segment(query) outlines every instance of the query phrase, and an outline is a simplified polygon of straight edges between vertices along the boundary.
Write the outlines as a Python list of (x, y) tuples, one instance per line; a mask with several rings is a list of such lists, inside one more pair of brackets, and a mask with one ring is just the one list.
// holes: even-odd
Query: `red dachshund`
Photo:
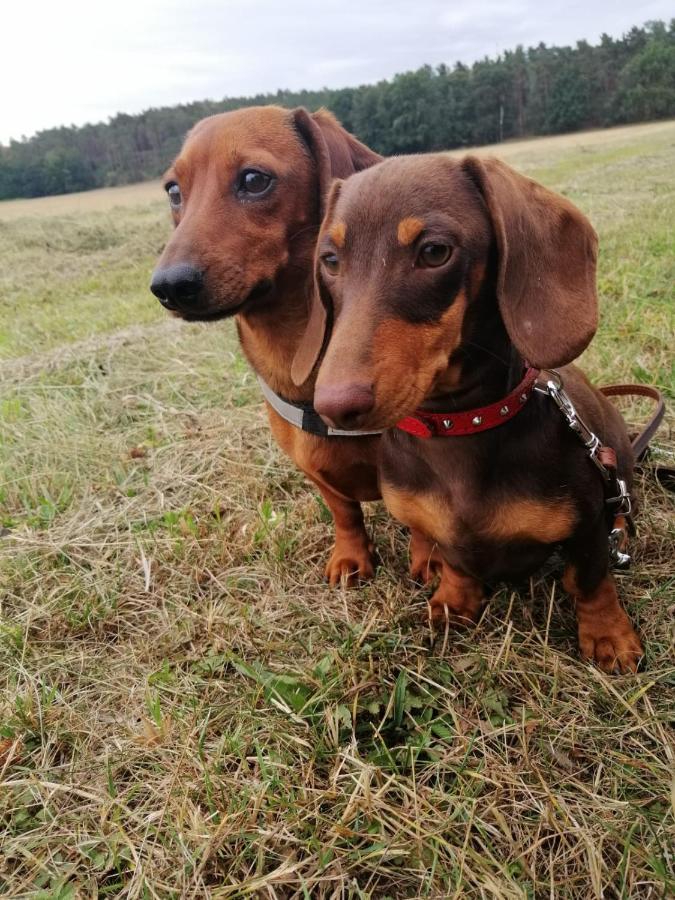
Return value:
[[(337, 540), (325, 571), (331, 584), (373, 575), (372, 545), (365, 530), (360, 502), (379, 498), (376, 459), (379, 436), (347, 437), (329, 435), (318, 416), (312, 415), (313, 378), (298, 387), (291, 378), (291, 365), (307, 326), (312, 285), (312, 258), (326, 192), (333, 176), (343, 177), (377, 163), (380, 157), (354, 138), (325, 110), (311, 115), (302, 108), (291, 111), (272, 106), (248, 108), (207, 118), (195, 125), (164, 180), (176, 229), (153, 274), (151, 289), (167, 309), (184, 319), (205, 321), (235, 316), (244, 354), (265, 384), (265, 393), (283, 413), (268, 404), (269, 421), (278, 443), (317, 486), (333, 516)], [(413, 572), (420, 572), (430, 550), (420, 537), (413, 544)], [(310, 370), (301, 352), (296, 360), (296, 380), (304, 381)]]

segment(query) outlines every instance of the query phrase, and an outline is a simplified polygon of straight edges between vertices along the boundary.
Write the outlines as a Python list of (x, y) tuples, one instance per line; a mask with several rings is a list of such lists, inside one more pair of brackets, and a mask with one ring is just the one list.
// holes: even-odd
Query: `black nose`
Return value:
[(188, 309), (195, 304), (204, 285), (203, 274), (191, 265), (183, 263), (156, 270), (153, 274), (150, 289), (164, 307), (171, 310), (181, 310)]

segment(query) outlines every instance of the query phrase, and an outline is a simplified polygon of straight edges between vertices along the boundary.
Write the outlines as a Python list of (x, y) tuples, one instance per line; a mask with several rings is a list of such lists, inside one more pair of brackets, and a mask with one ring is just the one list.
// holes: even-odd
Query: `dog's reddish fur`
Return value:
[[(191, 131), (165, 179), (178, 184), (182, 195), (182, 207), (173, 211), (175, 230), (162, 255), (156, 271), (186, 263), (204, 273), (205, 287), (198, 307), (182, 315), (189, 319), (215, 319), (235, 314), (242, 348), (252, 366), (275, 392), (291, 401), (311, 401), (313, 393), (312, 360), (304, 363), (298, 346), (305, 330), (321, 331), (323, 322), (308, 322), (312, 275), (312, 256), (326, 192), (333, 176), (345, 177), (376, 162), (381, 158), (355, 139), (325, 110), (311, 115), (302, 109), (291, 111), (272, 106), (248, 108), (203, 119)], [(325, 571), (332, 584), (373, 575), (372, 547), (364, 526), (360, 502), (380, 497), (376, 465), (378, 437), (322, 438), (307, 434), (290, 425), (268, 406), (270, 425), (279, 444), (318, 487), (335, 520), (336, 542)], [(263, 202), (241, 202), (233, 187), (242, 170), (251, 166), (263, 169), (276, 177), (275, 190)], [(268, 281), (273, 287), (263, 297), (249, 297), (256, 285)], [(297, 355), (295, 382), (291, 376), (291, 364)], [(424, 541), (420, 538), (416, 544), (424, 554)]]
[[(421, 440), (391, 426), (420, 406), (443, 413), (492, 404), (512, 391), (522, 377), (525, 360), (538, 367), (561, 366), (565, 387), (583, 418), (617, 455), (619, 474), (631, 485), (634, 458), (625, 425), (613, 405), (570, 363), (591, 340), (598, 320), (595, 275), (597, 241), (591, 225), (572, 204), (498, 162), (469, 157), (459, 163), (441, 155), (391, 159), (334, 186), (317, 246), (317, 302), (332, 333), (316, 380), (315, 409), (341, 427), (389, 428), (381, 442), (380, 478), (384, 501), (395, 516), (437, 544), (442, 554), (442, 579), (430, 602), (430, 615), (436, 623), (476, 621), (486, 584), (531, 575), (560, 544), (569, 563), (563, 583), (576, 601), (581, 652), (607, 670), (635, 670), (643, 648), (618, 601), (608, 562), (608, 525), (601, 478), (552, 400), (536, 392), (515, 418), (496, 428), (472, 435)], [(355, 385), (373, 396), (373, 408), (354, 414)], [(450, 251), (431, 267), (423, 254), (430, 246)], [(324, 340), (317, 340), (304, 354), (318, 353)], [(338, 222), (342, 247), (333, 237)]]

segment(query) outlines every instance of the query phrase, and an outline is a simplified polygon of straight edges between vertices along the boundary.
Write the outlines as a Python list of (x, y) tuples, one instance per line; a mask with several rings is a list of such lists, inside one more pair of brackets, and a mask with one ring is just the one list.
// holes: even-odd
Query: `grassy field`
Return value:
[[(555, 581), (544, 577), (519, 594), (504, 589), (493, 598), (477, 631), (432, 644), (424, 617), (426, 592), (408, 581), (405, 536), (376, 503), (367, 510), (381, 561), (375, 582), (356, 591), (330, 590), (320, 578), (331, 532), (324, 507), (270, 439), (255, 380), (238, 351), (232, 322), (201, 326), (170, 322), (146, 289), (153, 263), (169, 231), (168, 215), (159, 189), (141, 186), (87, 195), (0, 204), (0, 892), (5, 897), (518, 898), (657, 898), (675, 892), (674, 663), (673, 496), (656, 483), (649, 465), (639, 477), (642, 505), (632, 573), (620, 580), (620, 592), (647, 645), (646, 671), (636, 676), (608, 677), (578, 660), (571, 605)], [(515, 166), (569, 196), (589, 214), (601, 236), (602, 329), (583, 362), (597, 381), (644, 380), (675, 396), (673, 350), (674, 320), (675, 122), (507, 145), (498, 151)], [(673, 464), (672, 418), (659, 435), (652, 458)]]

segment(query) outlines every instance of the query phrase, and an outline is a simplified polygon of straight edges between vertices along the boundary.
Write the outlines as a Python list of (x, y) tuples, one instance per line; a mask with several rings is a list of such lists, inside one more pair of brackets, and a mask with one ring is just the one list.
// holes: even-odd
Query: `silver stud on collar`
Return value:
[(500, 408), (500, 414), (501, 416), (505, 416), (507, 415), (509, 411), (509, 406), (505, 405)]
[(476, 426), (480, 425), (483, 422), (482, 417), (477, 415), (473, 417), (472, 422), (473, 425)]
[(526, 402), (528, 398), (528, 394), (526, 393), (522, 393), (519, 398), (521, 403), (522, 403)]
[(442, 422), (443, 426), (447, 429), (451, 429), (454, 425), (453, 420), (449, 419), (443, 419)]

